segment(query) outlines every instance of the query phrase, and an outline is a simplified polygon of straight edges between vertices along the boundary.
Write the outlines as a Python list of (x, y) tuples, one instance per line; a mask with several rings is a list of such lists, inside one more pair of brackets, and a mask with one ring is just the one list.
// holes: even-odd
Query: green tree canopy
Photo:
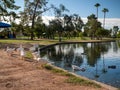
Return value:
[(94, 14), (91, 15), (87, 17), (88, 21), (85, 26), (84, 29), (86, 31), (87, 31), (89, 37), (90, 35), (92, 40), (96, 35), (97, 37), (96, 31), (97, 33), (98, 28), (101, 28), (101, 23), (97, 20), (97, 16), (96, 18)]
[(40, 17), (42, 13), (50, 9), (46, 7), (47, 2), (48, 3), (46, 0), (25, 0), (25, 4), (24, 13), (27, 17), (30, 17), (28, 18), (32, 25), (31, 26), (31, 32), (30, 30), (31, 34), (31, 38), (33, 41), (34, 35), (34, 26), (35, 22), (39, 15)]
[(4, 19), (4, 16), (8, 16), (9, 12), (7, 11), (12, 10), (16, 10), (20, 8), (19, 6), (15, 5), (15, 1), (13, 0), (0, 0), (0, 18), (2, 15)]

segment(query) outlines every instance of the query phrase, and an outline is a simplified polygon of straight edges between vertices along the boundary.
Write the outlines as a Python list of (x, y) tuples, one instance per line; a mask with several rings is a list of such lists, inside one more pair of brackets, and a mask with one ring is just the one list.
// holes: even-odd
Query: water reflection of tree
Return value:
[(100, 57), (100, 44), (98, 43), (91, 43), (91, 47), (87, 47), (86, 51), (87, 50), (86, 54), (87, 53), (86, 59), (87, 57), (88, 63), (89, 65), (94, 67), (95, 65), (95, 64)]
[(120, 40), (115, 41), (117, 42), (117, 45), (119, 49), (120, 47)]
[(102, 56), (100, 55), (104, 53), (109, 51), (107, 50), (111, 47), (108, 46), (112, 44), (108, 43), (107, 44), (105, 43), (91, 43), (91, 46), (90, 47), (86, 47), (86, 52), (87, 56), (86, 57), (88, 61), (88, 63), (89, 65), (94, 67), (97, 61), (97, 59), (98, 61), (100, 57)]
[[(63, 54), (61, 48), (62, 50), (61, 45), (57, 45), (56, 47), (53, 47), (47, 50), (49, 51), (46, 52), (49, 52), (47, 57), (51, 60), (56, 61), (61, 61), (62, 59)], [(56, 48), (57, 46), (58, 50), (56, 50)]]
[(79, 47), (79, 45), (73, 44), (69, 45), (71, 44), (63, 44), (61, 45), (56, 46), (58, 47), (54, 47), (49, 50), (52, 51), (48, 53), (47, 56), (49, 59), (56, 62), (56, 61), (60, 61), (59, 64), (60, 66), (61, 64), (64, 68), (67, 67), (71, 67), (72, 64), (74, 64), (78, 66), (80, 66), (83, 62), (82, 56), (80, 54), (76, 55), (74, 51), (74, 49)]
[(102, 72), (105, 73), (107, 72), (106, 66), (105, 65), (104, 54), (103, 52), (103, 67)]
[[(95, 67), (95, 65), (97, 69), (98, 63), (97, 65), (97, 60), (100, 60), (101, 57), (103, 57), (103, 70), (105, 67), (104, 54), (108, 52), (109, 48), (111, 48), (111, 44), (109, 41), (108, 43), (104, 42), (102, 43), (89, 43), (75, 44), (65, 44), (59, 45), (52, 47), (51, 48), (47, 50), (47, 55), (48, 59), (49, 59), (56, 62), (56, 61), (60, 63), (58, 64), (61, 65), (64, 67), (71, 67), (71, 64), (76, 64), (74, 65), (80, 66), (83, 62), (83, 57), (81, 57), (81, 55), (78, 51), (78, 53), (76, 56), (75, 50), (77, 50), (77, 48), (83, 47), (83, 53), (87, 54), (85, 55), (87, 60), (88, 65), (93, 66), (91, 67)], [(89, 46), (87, 45), (89, 44)]]
[(103, 67), (102, 72), (105, 73), (107, 72), (105, 64), (104, 55), (104, 54), (108, 52), (109, 48), (111, 47), (111, 43), (107, 42), (109, 43), (101, 43), (100, 51), (101, 53), (101, 57), (103, 61)]
[(77, 56), (76, 57), (75, 55), (73, 64), (79, 66), (83, 63), (83, 59), (81, 55)]
[(87, 45), (84, 45), (84, 49), (86, 53), (86, 57), (88, 61), (87, 62), (90, 66), (95, 67), (95, 77), (98, 78), (99, 76), (98, 72), (98, 68), (99, 64), (98, 63), (98, 59), (99, 61), (103, 54), (103, 69), (105, 72), (105, 64), (104, 57), (104, 53), (108, 52), (109, 48), (108, 46), (111, 44), (101, 43), (90, 43), (92, 44), (88, 47)]
[(115, 42), (111, 44), (113, 44), (113, 51), (117, 53), (118, 49), (118, 41)]
[(74, 50), (72, 48), (68, 51), (70, 52), (66, 52), (68, 53), (63, 56), (64, 60), (64, 66), (67, 67), (71, 67), (72, 61), (74, 57)]

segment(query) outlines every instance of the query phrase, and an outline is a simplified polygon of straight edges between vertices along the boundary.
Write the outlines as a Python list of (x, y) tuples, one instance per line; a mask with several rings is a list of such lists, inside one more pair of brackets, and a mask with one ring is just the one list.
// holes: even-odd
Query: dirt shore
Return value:
[[(9, 56), (4, 49), (5, 49), (6, 46), (11, 46), (7, 44), (1, 44), (0, 47), (0, 90), (108, 90), (110, 89), (102, 88), (97, 88), (86, 86), (75, 85), (63, 82), (68, 77), (58, 75), (51, 72), (42, 68), (41, 69), (41, 65), (45, 63), (45, 62), (42, 61), (38, 62), (35, 61), (31, 62), (31, 60), (20, 60), (19, 54), (18, 53), (14, 53), (13, 56)], [(32, 45), (25, 44), (24, 46), (26, 49), (30, 47)], [(11, 45), (13, 47), (18, 47), (18, 45)]]

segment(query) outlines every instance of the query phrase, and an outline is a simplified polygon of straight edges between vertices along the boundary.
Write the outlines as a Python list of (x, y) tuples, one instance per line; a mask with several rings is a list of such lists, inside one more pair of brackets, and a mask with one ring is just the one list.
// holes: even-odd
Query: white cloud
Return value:
[[(118, 26), (120, 29), (120, 18), (106, 18), (105, 21), (105, 28), (110, 29), (114, 27), (112, 26)], [(56, 17), (50, 16), (44, 16), (42, 17), (44, 24), (45, 22), (48, 26), (50, 20), (54, 19)], [(87, 18), (81, 18), (85, 24), (87, 22)], [(99, 18), (98, 20), (102, 23), (103, 23), (103, 18)]]
[[(120, 29), (120, 18), (106, 18), (105, 21), (105, 27), (108, 28), (113, 28), (113, 26), (118, 26)], [(100, 19), (100, 22), (103, 23), (103, 19)]]
[[(110, 29), (114, 27), (112, 26), (118, 26), (120, 29), (120, 18), (106, 18), (105, 21), (105, 28)], [(87, 22), (87, 18), (82, 18), (83, 22), (86, 23)], [(103, 24), (103, 18), (99, 18), (98, 20)]]
[(53, 16), (42, 16), (43, 22), (44, 23), (48, 25), (50, 20), (52, 20), (56, 18)]

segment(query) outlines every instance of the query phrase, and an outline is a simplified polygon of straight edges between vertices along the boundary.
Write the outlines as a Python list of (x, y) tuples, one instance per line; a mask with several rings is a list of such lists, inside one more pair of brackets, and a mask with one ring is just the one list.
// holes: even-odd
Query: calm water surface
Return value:
[(81, 71), (74, 71), (74, 73), (87, 77), (87, 78), (102, 82), (113, 86), (118, 87), (120, 88), (120, 41), (115, 41), (117, 42), (111, 42), (93, 43), (86, 43), (68, 44), (64, 44), (53, 46), (44, 50), (45, 51), (41, 51), (41, 57), (45, 59), (56, 63), (53, 64), (55, 65), (71, 72), (73, 72), (72, 66), (70, 65), (76, 65), (82, 68), (83, 68), (87, 69), (83, 72)]

